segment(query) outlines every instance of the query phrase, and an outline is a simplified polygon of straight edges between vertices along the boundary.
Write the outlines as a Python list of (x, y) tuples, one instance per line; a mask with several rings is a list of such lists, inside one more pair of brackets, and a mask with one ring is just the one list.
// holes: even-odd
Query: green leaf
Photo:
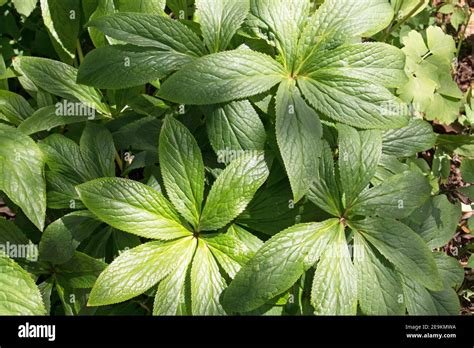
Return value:
[(220, 273), (218, 265), (206, 243), (199, 240), (195, 255), (194, 256), (191, 271), (191, 296), (192, 311), (193, 315), (224, 315), (226, 314), (219, 301), (220, 295), (227, 285)]
[(293, 193), (295, 202), (298, 202), (308, 191), (312, 182), (317, 178), (318, 165), (321, 149), (322, 126), (318, 116), (314, 110), (308, 106), (301, 96), (294, 83), (289, 82), (281, 84), (278, 90), (276, 98), (276, 137)]
[(379, 85), (386, 87), (399, 87), (403, 85), (407, 82), (407, 77), (404, 71), (405, 63), (405, 55), (402, 50), (393, 46), (383, 43), (358, 43), (354, 44), (344, 45), (332, 50), (323, 50), (314, 54), (302, 67), (300, 71), (300, 75), (309, 77), (318, 81), (319, 74), (327, 74), (338, 77), (348, 77)]
[(53, 209), (85, 209), (85, 207), (80, 200), (74, 187), (82, 182), (79, 180), (72, 180), (67, 177), (55, 172), (46, 171), (47, 189), (47, 207)]
[(382, 154), (378, 167), (374, 176), (371, 180), (372, 185), (378, 185), (389, 178), (396, 174), (400, 174), (409, 169), (409, 166), (405, 164), (400, 162), (396, 157)]
[(436, 141), (436, 137), (430, 124), (420, 119), (411, 119), (406, 127), (390, 130), (383, 133), (383, 150), (384, 154), (399, 157), (407, 157), (412, 156), (418, 153), (432, 148)]
[(89, 256), (89, 255), (76, 251), (70, 260), (56, 267), (58, 274), (59, 274), (58, 279), (60, 283), (67, 283), (67, 285), (74, 289), (89, 289), (93, 287), (97, 279), (101, 273), (108, 265), (102, 261)]
[(115, 154), (115, 149), (113, 139), (111, 134), (104, 126), (94, 123), (88, 122), (82, 134), (80, 141), (80, 150), (84, 161), (89, 163), (95, 168), (95, 177), (99, 177), (106, 176), (111, 177), (115, 176), (115, 166), (114, 162)]
[(3, 216), (0, 220), (0, 244), (4, 245), (8, 242), (12, 244), (28, 244), (29, 242), (28, 238), (24, 234), (14, 223), (13, 221), (7, 220)]
[(429, 290), (411, 279), (407, 277), (403, 277), (403, 286), (408, 313), (412, 315), (459, 315), (460, 307), (458, 296), (454, 290), (446, 287), (444, 290), (435, 292)]
[(198, 226), (201, 214), (202, 203), (204, 192), (204, 166), (200, 148), (190, 131), (181, 123), (172, 117), (166, 117), (161, 131), (159, 143), (159, 150), (160, 164), (164, 183), (168, 196), (175, 207), (196, 229)]
[(45, 315), (46, 311), (39, 289), (29, 274), (12, 260), (0, 252), (0, 315), (19, 315), (23, 316), (34, 315)]
[(331, 239), (321, 256), (314, 275), (311, 293), (311, 304), (314, 306), (316, 315), (355, 315), (357, 310), (357, 278), (356, 271), (352, 262), (344, 231), (344, 226), (339, 223), (338, 228), (333, 229), (330, 234)]
[[(236, 225), (232, 225), (229, 229), (227, 233), (219, 233), (208, 236), (204, 236), (204, 240), (217, 261), (229, 276), (230, 278), (234, 278), (240, 269), (254, 254), (256, 248), (251, 248), (243, 241), (239, 239), (237, 233), (241, 234), (246, 233), (246, 242), (250, 236), (256, 238), (260, 246), (262, 244), (257, 238)], [(253, 239), (251, 243), (256, 243)]]
[(28, 118), (21, 123), (18, 128), (20, 131), (27, 135), (29, 135), (61, 126), (76, 123), (85, 122), (90, 118), (87, 116), (76, 115), (66, 116), (58, 115), (56, 106), (47, 106), (37, 110)]
[(437, 290), (442, 289), (442, 282), (431, 251), (423, 240), (412, 230), (405, 225), (393, 219), (385, 218), (368, 218), (362, 221), (352, 222), (355, 230), (370, 243), (386, 258), (393, 263), (399, 272), (404, 275), (419, 282), (430, 289)]
[(393, 10), (387, 0), (360, 0), (356, 2), (349, 0), (326, 0), (313, 15), (301, 35), (300, 42), (300, 61), (304, 61), (314, 53), (321, 51), (326, 47), (332, 47), (345, 43), (354, 41), (354, 38), (358, 38), (362, 36), (371, 36), (388, 26), (393, 18)]
[(30, 17), (29, 16), (33, 11), (36, 7), (38, 0), (12, 0), (14, 6), (17, 11), (17, 12), (26, 17)]
[(459, 116), (461, 103), (460, 100), (451, 98), (445, 97), (439, 94), (435, 94), (432, 101), (426, 111), (425, 119), (430, 120), (438, 120), (444, 124), (449, 125), (456, 121)]
[(292, 1), (278, 0), (251, 0), (251, 12), (247, 19), (246, 25), (250, 28), (251, 31), (271, 44), (276, 46), (280, 53), (286, 70), (292, 73), (294, 63), (297, 58), (298, 40), (301, 32), (309, 14), (310, 6), (310, 2), (305, 0)]
[(384, 129), (401, 127), (407, 125), (409, 112), (407, 106), (394, 96), (385, 88), (378, 85), (349, 77), (338, 76), (324, 71), (318, 72), (317, 79), (313, 78), (304, 78), (298, 79), (298, 84), (303, 94), (314, 108), (325, 115), (339, 122), (360, 128), (371, 129)]
[(242, 269), (235, 278), (223, 295), (223, 306), (229, 312), (249, 312), (263, 305), (268, 301), (287, 290), (300, 278), (302, 274), (318, 260), (330, 239), (337, 229), (338, 219), (333, 219), (320, 223), (311, 223), (295, 225), (281, 232), (270, 239)]
[(341, 216), (343, 210), (339, 186), (336, 180), (335, 170), (335, 166), (331, 149), (327, 141), (323, 140), (322, 147), (322, 158), (319, 164), (319, 178), (313, 182), (308, 193), (308, 199), (316, 205), (330, 214), (334, 216)]
[(77, 69), (63, 63), (49, 59), (34, 57), (27, 57), (23, 56), (15, 59), (14, 63), (15, 69), (20, 72), (32, 81), (38, 87), (50, 93), (72, 101), (78, 101), (94, 108), (101, 113), (108, 115), (110, 112), (107, 105), (102, 102), (102, 96), (100, 92), (93, 88), (82, 85), (76, 84)]
[(362, 215), (376, 215), (384, 217), (401, 218), (409, 216), (416, 208), (420, 206), (429, 198), (431, 191), (431, 187), (428, 181), (423, 174), (417, 171), (408, 171), (403, 173), (397, 174), (387, 179), (380, 184), (370, 189), (363, 192), (358, 198), (351, 209), (351, 213)]
[(191, 30), (181, 23), (168, 17), (156, 15), (139, 13), (114, 13), (116, 14), (101, 17), (93, 20), (87, 24), (89, 27), (93, 27), (98, 29), (108, 36), (113, 38), (136, 46), (153, 47), (165, 51), (169, 51), (190, 56), (199, 57), (207, 53), (204, 45), (196, 34)]
[(94, 170), (95, 163), (91, 163), (83, 158), (80, 147), (72, 140), (60, 134), (54, 134), (39, 142), (39, 146), (45, 157), (45, 160), (49, 168), (49, 170), (66, 178), (73, 183), (78, 183), (88, 181), (95, 178), (96, 170)]
[(196, 0), (196, 9), (195, 16), (200, 24), (204, 41), (210, 53), (216, 53), (225, 50), (228, 46), (232, 38), (243, 22), (249, 10), (249, 0), (234, 1), (232, 0)]
[(0, 191), (3, 191), (13, 202), (20, 207), (25, 214), (38, 229), (43, 230), (44, 226), (46, 207), (46, 187), (44, 175), (44, 158), (42, 153), (36, 143), (29, 137), (12, 127), (0, 124), (0, 139), (2, 139), (2, 146), (0, 146)]
[(362, 236), (356, 233), (354, 237), (354, 265), (357, 273), (358, 295), (359, 304), (364, 314), (369, 315), (403, 315), (405, 310), (401, 280), (391, 264), (386, 259), (373, 249)]
[(23, 121), (32, 115), (34, 112), (33, 108), (30, 105), (21, 95), (8, 91), (4, 90), (0, 90), (0, 119), (3, 115), (7, 120), (15, 125), (19, 125)]
[(457, 288), (461, 286), (464, 280), (464, 270), (460, 263), (457, 259), (446, 254), (442, 252), (433, 253), (439, 272), (444, 284), (448, 288)]
[(161, 242), (149, 242), (127, 251), (123, 253), (113, 261), (99, 277), (92, 290), (88, 304), (91, 306), (99, 306), (118, 303), (131, 299), (143, 293), (148, 290), (169, 274), (188, 258), (188, 253), (192, 254), (195, 247), (195, 238), (189, 237), (175, 241), (163, 243)]
[(192, 57), (187, 55), (181, 54), (171, 51), (164, 51), (154, 48), (131, 46), (133, 45), (114, 45), (112, 46), (106, 46), (95, 49), (86, 56), (78, 72), (77, 82), (94, 87), (108, 89), (120, 89), (137, 86), (162, 78), (172, 72), (193, 61)]
[[(254, 150), (264, 150), (266, 135), (264, 126), (253, 106), (248, 100), (231, 102), (223, 105), (210, 106), (210, 110), (206, 110), (207, 116), (206, 124), (210, 142), (214, 150), (218, 156), (224, 157), (227, 151)], [(227, 162), (224, 158), (221, 162)]]
[[(284, 178), (277, 183), (270, 185), (268, 181), (256, 194), (243, 213), (237, 218), (236, 222), (243, 226), (247, 227), (253, 231), (257, 231), (271, 236), (283, 230), (284, 229), (297, 223), (314, 221), (316, 207), (305, 205), (304, 199), (295, 204), (293, 200), (293, 195), (287, 178)], [(283, 172), (283, 168), (279, 169)]]
[(226, 225), (242, 213), (257, 191), (263, 184), (269, 175), (269, 171), (263, 153), (257, 155), (251, 154), (245, 154), (239, 157), (228, 165), (224, 171), (220, 174), (214, 183), (208, 195), (201, 217), (199, 228), (204, 231), (212, 230), (216, 230)]
[(430, 211), (422, 215), (421, 224), (412, 227), (425, 241), (431, 249), (438, 248), (447, 244), (453, 237), (462, 214), (461, 213), (460, 205), (451, 204), (445, 195), (438, 195), (427, 202), (429, 210)]
[(40, 259), (55, 264), (61, 264), (70, 260), (74, 255), (76, 249), (82, 241), (88, 237), (102, 222), (96, 219), (92, 214), (87, 211), (79, 211), (68, 214), (48, 225), (41, 237), (39, 248)]
[(422, 1), (418, 0), (393, 0), (391, 1), (392, 7), (393, 7), (396, 14), (397, 19), (401, 19), (408, 15), (412, 13), (411, 17), (413, 18), (415, 16), (422, 11), (428, 6), (429, 2), (429, 0), (422, 0), (424, 1), (422, 5), (413, 13), (412, 12), (420, 3)]
[(464, 181), (470, 183), (474, 183), (474, 160), (466, 158), (462, 160), (460, 170), (461, 170), (461, 174)]
[(263, 242), (257, 237), (243, 228), (238, 225), (234, 224), (229, 227), (229, 228), (227, 233), (237, 239), (244, 243), (248, 250), (254, 253), (256, 252), (263, 246)]
[(374, 130), (358, 132), (353, 128), (340, 124), (336, 126), (338, 130), (339, 158), (338, 162), (339, 166), (340, 179), (343, 191), (345, 195), (345, 206), (350, 206), (357, 197), (368, 185), (375, 173), (382, 153), (382, 140), (380, 132)]
[[(96, 0), (96, 6), (94, 12), (90, 14), (89, 20), (91, 21), (97, 18), (115, 13), (116, 9), (114, 0)], [(102, 47), (108, 45), (111, 40), (98, 30), (92, 27), (88, 27), (88, 31), (91, 39), (95, 47)]]
[(181, 225), (178, 215), (163, 195), (146, 185), (128, 179), (112, 178), (104, 178), (91, 181), (75, 187), (82, 201), (88, 209), (103, 221), (115, 228), (144, 237), (154, 239), (170, 240), (191, 235), (191, 232)]
[(164, 14), (164, 10), (166, 5), (166, 0), (118, 0), (118, 9), (122, 12), (136, 12), (152, 14)]
[(179, 315), (179, 307), (185, 304), (185, 283), (187, 274), (189, 269), (189, 265), (192, 259), (194, 249), (196, 244), (194, 241), (193, 245), (193, 249), (191, 249), (186, 253), (187, 257), (183, 259), (181, 263), (173, 270), (174, 271), (159, 282), (154, 302), (153, 315)]
[(53, 42), (53, 45), (61, 58), (66, 58), (70, 60), (74, 59), (76, 50), (76, 42), (77, 42), (80, 29), (80, 20), (81, 10), (80, 3), (75, 0), (63, 0), (59, 1), (55, 0), (40, 0), (43, 21)]
[(428, 47), (429, 47), (431, 54), (442, 57), (449, 61), (456, 51), (456, 45), (454, 40), (452, 36), (445, 34), (441, 28), (437, 26), (431, 26), (426, 29)]
[(280, 64), (267, 55), (244, 49), (212, 54), (201, 58), (192, 63), (187, 65), (169, 78), (161, 87), (158, 96), (176, 103), (200, 105), (222, 103), (247, 97), (265, 92), (282, 80), (284, 73)]

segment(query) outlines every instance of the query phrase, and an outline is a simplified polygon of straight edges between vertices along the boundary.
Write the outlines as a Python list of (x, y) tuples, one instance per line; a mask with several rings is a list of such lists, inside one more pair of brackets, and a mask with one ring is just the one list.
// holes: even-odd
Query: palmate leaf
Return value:
[(191, 255), (196, 246), (196, 240), (192, 237), (182, 238), (176, 241), (163, 242), (148, 242), (125, 252), (115, 259), (99, 277), (92, 290), (89, 300), (89, 305), (98, 306), (122, 302), (142, 294), (168, 275), (182, 263), (187, 261), (190, 253)]
[(252, 199), (257, 190), (263, 185), (269, 175), (269, 171), (263, 153), (258, 154), (246, 153), (231, 162), (215, 181), (208, 195), (200, 220), (199, 229), (203, 231), (207, 231), (216, 230), (228, 224), (241, 213)]
[(222, 103), (255, 95), (266, 91), (281, 81), (284, 75), (283, 67), (270, 57), (264, 54), (245, 49), (238, 49), (209, 55), (201, 58), (179, 70), (164, 82), (157, 96), (177, 103), (199, 105)]
[(270, 239), (242, 269), (237, 275), (223, 295), (223, 305), (227, 312), (248, 312), (258, 308), (271, 299), (287, 290), (300, 278), (302, 274), (318, 260), (335, 231), (339, 222), (336, 218), (320, 223), (311, 223), (295, 225), (281, 232)]
[(186, 127), (172, 117), (167, 117), (161, 130), (159, 150), (160, 162), (163, 179), (168, 196), (175, 207), (196, 229), (198, 226), (201, 214), (201, 209), (204, 191), (204, 166), (200, 149), (194, 137)]
[(322, 127), (318, 116), (315, 111), (308, 106), (304, 101), (294, 83), (289, 81), (288, 83), (282, 83), (278, 90), (276, 98), (276, 136), (281, 155), (289, 178), (295, 202), (297, 202), (306, 194), (309, 189), (311, 184), (317, 177), (318, 163), (321, 151), (321, 145)]
[(44, 156), (35, 142), (29, 137), (13, 127), (2, 124), (0, 124), (0, 191), (3, 191), (14, 203), (20, 207), (25, 214), (38, 229), (43, 230), (46, 210), (46, 187), (44, 175)]
[(0, 252), (0, 315), (45, 315), (46, 312), (40, 292), (33, 279), (28, 273), (12, 260), (4, 254)]
[(240, 27), (248, 13), (249, 9), (249, 0), (241, 0), (237, 1), (231, 0), (198, 0), (195, 2), (196, 8), (195, 16), (200, 24), (204, 41), (210, 53), (215, 53), (226, 49), (234, 35)]
[(79, 197), (87, 208), (103, 221), (120, 230), (148, 238), (164, 240), (169, 240), (192, 235), (190, 231), (183, 227), (175, 210), (162, 194), (148, 186), (132, 180), (116, 178), (103, 178), (90, 181), (76, 187)]

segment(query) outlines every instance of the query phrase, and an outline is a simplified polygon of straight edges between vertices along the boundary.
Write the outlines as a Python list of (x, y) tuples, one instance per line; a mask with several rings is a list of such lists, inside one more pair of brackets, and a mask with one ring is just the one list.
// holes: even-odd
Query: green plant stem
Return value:
[(460, 33), (459, 40), (457, 47), (456, 53), (456, 57), (459, 58), (460, 51), (465, 38), (465, 33), (469, 24), (470, 19), (472, 14), (472, 12), (469, 7), (467, 11), (467, 18), (465, 22), (462, 24), (464, 24), (464, 28), (463, 29)]
[(404, 17), (393, 26), (389, 28), (385, 34), (382, 41), (386, 41), (390, 34), (397, 29), (413, 16), (424, 4), (424, 0), (420, 0), (418, 4)]
[(77, 53), (80, 65), (81, 63), (82, 65), (83, 59), (84, 61), (84, 56), (83, 54), (81, 45), (79, 40), (77, 40), (76, 43)]
[(119, 167), (121, 174), (123, 171), (123, 162), (120, 155), (119, 154), (117, 150), (115, 152), (115, 159)]

